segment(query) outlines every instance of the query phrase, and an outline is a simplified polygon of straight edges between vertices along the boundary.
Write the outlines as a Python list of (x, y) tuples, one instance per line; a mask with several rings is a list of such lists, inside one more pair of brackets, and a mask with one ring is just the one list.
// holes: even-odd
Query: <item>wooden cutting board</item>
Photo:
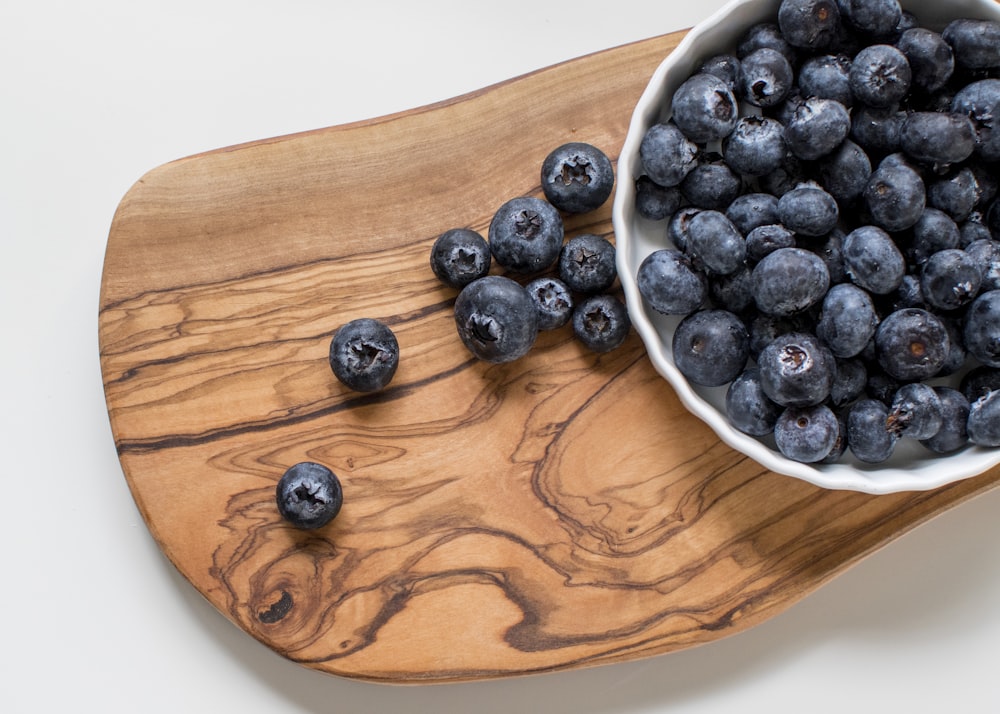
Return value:
[[(998, 484), (1000, 469), (935, 491), (879, 496), (825, 490), (767, 471), (724, 445), (683, 407), (651, 366), (637, 335), (603, 357), (586, 352), (566, 329), (544, 334), (526, 359), (498, 367), (474, 361), (458, 340), (451, 313), (455, 292), (437, 283), (427, 263), (431, 243), (445, 229), (467, 225), (484, 233), (497, 206), (515, 195), (540, 195), (539, 166), (549, 150), (568, 140), (589, 141), (616, 158), (634, 105), (655, 67), (683, 36), (677, 32), (561, 64), (448, 102), (378, 119), (223, 149), (173, 162), (148, 172), (123, 198), (110, 230), (101, 295), (99, 334), (104, 384), (113, 431), (127, 483), (156, 543), (190, 583), (235, 624), (275, 651), (310, 668), (354, 678), (399, 683), (472, 680), (627, 661), (711, 642), (772, 618), (862, 558), (922, 522)], [(390, 388), (376, 396), (351, 393), (336, 383), (326, 361), (330, 337), (338, 325), (364, 315), (390, 323), (401, 345), (401, 365)], [(275, 482), (287, 466), (306, 459), (325, 463), (341, 475), (346, 501), (339, 518), (320, 532), (299, 532), (281, 523), (274, 501)], [(568, 220), (567, 232), (611, 233), (610, 203), (598, 213)]]

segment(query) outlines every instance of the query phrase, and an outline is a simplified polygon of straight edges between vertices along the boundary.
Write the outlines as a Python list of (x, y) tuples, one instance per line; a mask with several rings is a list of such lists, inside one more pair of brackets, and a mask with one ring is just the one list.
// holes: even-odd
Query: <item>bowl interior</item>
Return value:
[[(680, 44), (658, 67), (636, 106), (618, 163), (618, 179), (613, 207), (619, 273), (631, 317), (656, 370), (671, 383), (685, 407), (708, 424), (724, 442), (773, 471), (800, 478), (825, 488), (854, 490), (877, 494), (934, 488), (978, 474), (1000, 463), (1000, 450), (970, 446), (957, 454), (938, 456), (908, 438), (901, 441), (893, 456), (883, 464), (869, 465), (856, 460), (848, 453), (836, 464), (804, 464), (785, 458), (773, 447), (773, 441), (754, 438), (731, 428), (724, 414), (725, 387), (707, 388), (690, 384), (672, 363), (671, 334), (682, 317), (661, 315), (646, 306), (638, 291), (635, 276), (641, 261), (654, 250), (671, 246), (665, 234), (665, 221), (649, 221), (634, 211), (635, 179), (643, 174), (638, 147), (648, 127), (670, 117), (670, 98), (676, 88), (708, 57), (732, 50), (743, 33), (754, 23), (775, 20), (780, 0), (734, 0), (691, 30)], [(949, 20), (959, 17), (1000, 19), (1000, 5), (990, 0), (902, 0), (903, 8), (916, 14), (922, 26), (940, 30)], [(958, 376), (931, 382), (957, 386)]]

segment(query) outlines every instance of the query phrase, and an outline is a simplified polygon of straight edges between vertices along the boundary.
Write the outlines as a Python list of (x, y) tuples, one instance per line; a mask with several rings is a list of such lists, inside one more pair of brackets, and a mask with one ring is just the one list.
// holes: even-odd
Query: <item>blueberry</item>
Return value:
[(846, 414), (842, 410), (834, 412), (837, 421), (838, 429), (838, 433), (833, 446), (827, 456), (820, 460), (820, 463), (828, 464), (838, 462), (846, 452), (848, 447), (847, 440), (847, 433)]
[(941, 419), (941, 426), (935, 435), (920, 442), (932, 452), (939, 454), (947, 454), (956, 452), (968, 444), (967, 422), (970, 409), (970, 402), (962, 393), (955, 389), (937, 385), (934, 389), (939, 399)]
[(970, 216), (978, 200), (978, 184), (972, 170), (966, 166), (962, 166), (926, 184), (927, 206), (943, 211), (954, 221), (964, 221)]
[(972, 244), (978, 241), (987, 240), (993, 240), (993, 235), (989, 228), (984, 224), (982, 215), (974, 210), (967, 220), (963, 221), (959, 226), (960, 238), (959, 246), (967, 248)]
[(841, 23), (839, 10), (835, 0), (781, 0), (778, 11), (778, 24), (782, 35), (792, 47), (820, 51), (830, 48), (838, 41), (841, 31)]
[(987, 447), (993, 447), (1000, 446), (1000, 392), (990, 392), (970, 403), (969, 412), (967, 420), (967, 432), (969, 440), (974, 444)]
[(796, 247), (795, 235), (789, 230), (780, 224), (772, 224), (758, 226), (752, 229), (745, 239), (748, 262), (757, 263), (767, 255), (780, 248), (789, 248)]
[(1000, 367), (1000, 290), (992, 290), (979, 294), (967, 309), (963, 334), (966, 348), (970, 354), (984, 364), (991, 367)]
[(675, 212), (667, 224), (666, 235), (673, 245), (680, 250), (685, 250), (687, 246), (687, 238), (690, 222), (694, 216), (701, 212), (703, 209), (693, 206), (683, 206)]
[(697, 145), (683, 134), (674, 122), (653, 124), (646, 132), (640, 142), (639, 153), (643, 168), (652, 181), (664, 187), (671, 187), (679, 185), (681, 181), (697, 163), (699, 152)]
[(924, 440), (931, 438), (940, 430), (943, 422), (940, 398), (934, 388), (921, 382), (903, 384), (894, 395), (887, 419), (887, 429), (896, 436)]
[(287, 469), (280, 478), (276, 487), (276, 499), (278, 510), (284, 519), (297, 528), (309, 530), (320, 528), (337, 516), (343, 505), (343, 493), (340, 481), (330, 469), (320, 464), (311, 462), (300, 462)]
[(492, 254), (497, 263), (512, 272), (521, 273), (531, 273), (546, 269), (556, 261), (563, 243), (564, 231), (563, 221), (557, 209), (546, 201), (533, 197), (518, 197), (507, 201), (494, 214), (489, 227), (488, 238)]
[(814, 184), (803, 184), (784, 194), (778, 201), (778, 212), (781, 223), (787, 228), (798, 234), (810, 237), (826, 235), (836, 227), (839, 217), (839, 209), (836, 199), (828, 192)]
[(868, 373), (867, 382), (865, 388), (865, 393), (868, 397), (879, 401), (887, 406), (891, 405), (892, 398), (903, 382), (888, 374), (877, 362), (868, 362)]
[(768, 254), (752, 269), (752, 288), (756, 306), (764, 313), (780, 316), (787, 316), (802, 312), (822, 300), (829, 287), (829, 271), (820, 256), (801, 248), (781, 248)]
[(745, 314), (753, 307), (752, 282), (750, 269), (743, 267), (736, 271), (724, 275), (708, 274), (709, 294), (713, 305), (739, 315)]
[(459, 293), (455, 303), (454, 312), (457, 330), (461, 340), (468, 350), (478, 359), (492, 363), (506, 363), (526, 355), (537, 339), (538, 327), (537, 307), (525, 288), (510, 278), (497, 275), (490, 275), (472, 282)]
[(731, 382), (726, 392), (725, 407), (728, 420), (733, 427), (742, 432), (754, 436), (764, 436), (773, 432), (775, 423), (783, 409), (767, 397), (760, 384), (759, 371), (755, 368), (747, 368)]
[(665, 220), (674, 214), (680, 206), (682, 198), (679, 188), (675, 186), (665, 187), (656, 183), (648, 176), (644, 174), (635, 181), (635, 203), (637, 212), (642, 216), (650, 220)]
[(888, 459), (894, 451), (898, 439), (887, 429), (888, 407), (880, 401), (872, 399), (861, 399), (850, 408), (847, 417), (848, 447), (853, 455), (859, 460), (866, 463), (881, 463)]
[(873, 36), (889, 36), (895, 31), (902, 17), (902, 10), (898, 0), (836, 0), (843, 21), (855, 29), (865, 34)]
[(793, 69), (785, 55), (774, 49), (765, 47), (756, 50), (742, 58), (737, 79), (737, 95), (749, 104), (758, 107), (772, 107), (783, 101), (788, 95), (795, 81)]
[(801, 246), (817, 254), (827, 267), (831, 285), (848, 281), (843, 251), (843, 242), (846, 237), (840, 228), (835, 228), (833, 231), (817, 240), (802, 241)]
[(779, 337), (790, 333), (807, 331), (808, 327), (801, 316), (781, 317), (759, 313), (749, 319), (748, 328), (750, 340), (750, 355), (756, 361), (765, 347)]
[(835, 377), (831, 387), (829, 399), (832, 406), (838, 408), (847, 406), (862, 396), (865, 392), (868, 379), (868, 372), (863, 360), (856, 358), (852, 359), (838, 359), (836, 362)]
[(885, 155), (899, 150), (899, 137), (902, 124), (906, 114), (895, 105), (885, 108), (863, 106), (855, 106), (852, 110), (850, 135), (854, 141), (872, 155)]
[(459, 289), (476, 279), (485, 276), (490, 271), (491, 255), (489, 245), (479, 233), (467, 228), (458, 228), (446, 231), (437, 238), (432, 247), (430, 259), (431, 268), (437, 278), (447, 286)]
[(803, 96), (813, 96), (832, 99), (849, 108), (853, 105), (853, 95), (850, 88), (849, 77), (851, 58), (843, 54), (826, 54), (807, 58), (800, 67), (798, 74), (798, 86)]
[(979, 268), (981, 276), (980, 291), (987, 291), (1000, 289), (1000, 242), (992, 239), (981, 239), (974, 241), (965, 247), (965, 251), (974, 258)]
[(1000, 68), (1000, 22), (992, 20), (961, 18), (951, 21), (942, 31), (942, 37), (953, 48), (956, 65), (975, 70)]
[(939, 251), (958, 247), (960, 240), (960, 232), (956, 223), (945, 213), (938, 209), (927, 207), (912, 229), (912, 235), (906, 252), (911, 266), (922, 266), (931, 255)]
[(787, 144), (792, 153), (799, 158), (808, 161), (817, 159), (830, 153), (849, 135), (852, 123), (849, 111), (843, 104), (834, 100), (820, 97), (808, 97), (798, 104), (785, 126), (784, 137)]
[(859, 226), (845, 236), (843, 243), (843, 253), (846, 271), (851, 281), (873, 294), (884, 295), (894, 292), (901, 286), (907, 268), (905, 258), (888, 233), (876, 226)]
[(990, 78), (973, 82), (958, 90), (954, 96), (950, 108), (952, 112), (968, 116), (972, 122), (976, 133), (975, 154), (984, 161), (991, 162), (1000, 161), (1000, 79)]
[(784, 127), (778, 120), (762, 116), (751, 115), (739, 118), (732, 132), (722, 141), (722, 151), (725, 161), (734, 171), (749, 176), (762, 176), (777, 170), (781, 165), (787, 151), (784, 138)]
[(970, 403), (992, 391), (1000, 391), (1000, 368), (983, 365), (978, 365), (967, 372), (960, 381), (959, 390)]
[(781, 52), (793, 67), (797, 62), (798, 52), (784, 37), (778, 24), (774, 22), (759, 22), (750, 26), (737, 43), (736, 54), (737, 58), (741, 59), (761, 48), (769, 48)]
[(889, 375), (901, 381), (917, 381), (931, 378), (939, 372), (947, 359), (950, 348), (948, 332), (941, 320), (931, 312), (917, 308), (905, 308), (893, 312), (884, 317), (876, 330), (875, 345), (878, 362)]
[(652, 309), (660, 313), (686, 315), (698, 309), (707, 298), (707, 284), (703, 275), (693, 267), (690, 259), (680, 251), (671, 249), (660, 249), (649, 254), (641, 263), (637, 272), (637, 285), (639, 292)]
[(864, 290), (850, 283), (844, 283), (831, 287), (823, 299), (821, 314), (816, 327), (816, 334), (837, 358), (847, 358), (859, 355), (874, 336), (879, 320), (875, 307), (869, 294)]
[(726, 82), (711, 74), (699, 73), (688, 78), (674, 91), (672, 98), (672, 119), (687, 138), (698, 144), (702, 144), (721, 139), (732, 130), (739, 116), (739, 108), (735, 97)]
[(572, 290), (586, 294), (592, 294), (608, 290), (617, 278), (615, 246), (601, 236), (585, 233), (574, 236), (563, 246), (559, 256), (558, 265), (559, 277)]
[(837, 418), (831, 409), (824, 404), (807, 407), (793, 407), (785, 409), (779, 417), (774, 427), (775, 444), (785, 457), (799, 462), (812, 463), (820, 461), (826, 457), (834, 446), (840, 433), (840, 427)]
[(539, 330), (551, 330), (559, 328), (568, 323), (571, 318), (574, 306), (574, 302), (569, 287), (562, 281), (554, 277), (542, 276), (531, 281), (524, 287), (536, 307)]
[(745, 237), (755, 228), (764, 225), (776, 224), (779, 220), (777, 212), (777, 197), (771, 194), (763, 192), (749, 192), (741, 195), (734, 199), (726, 209), (725, 214)]
[(937, 167), (946, 167), (963, 161), (973, 153), (976, 143), (976, 131), (970, 119), (965, 114), (937, 112), (913, 112), (908, 115), (902, 124), (900, 132), (900, 145), (903, 151), (918, 162)]
[(845, 139), (837, 148), (817, 161), (817, 171), (819, 183), (839, 204), (851, 204), (861, 196), (873, 170), (869, 156), (861, 146), (849, 139)]
[(912, 87), (928, 94), (938, 91), (951, 79), (955, 65), (953, 52), (950, 46), (939, 33), (923, 27), (916, 27), (904, 31), (897, 41), (896, 46), (906, 57), (911, 70), (911, 81)]
[(699, 208), (723, 211), (742, 192), (742, 178), (722, 160), (720, 155), (704, 155), (701, 161), (685, 176), (680, 185), (681, 194), (691, 204)]
[(631, 325), (626, 307), (620, 300), (609, 294), (601, 294), (587, 297), (574, 308), (572, 323), (574, 333), (579, 340), (592, 351), (600, 353), (608, 352), (620, 346), (627, 338)]
[(693, 216), (688, 225), (686, 252), (699, 264), (704, 266), (708, 271), (723, 275), (735, 272), (744, 265), (746, 254), (746, 246), (743, 236), (733, 223), (721, 212), (713, 210), (704, 210)]
[(603, 151), (593, 145), (582, 142), (571, 142), (562, 145), (550, 152), (543, 161), (541, 169), (541, 186), (546, 199), (559, 210), (575, 214), (589, 212), (603, 205), (610, 196), (614, 185), (614, 172), (612, 163)]
[(358, 318), (343, 325), (334, 334), (329, 347), (329, 363), (334, 374), (340, 382), (351, 389), (361, 392), (376, 392), (386, 387), (392, 379), (397, 369), (399, 360), (399, 346), (393, 331), (382, 322), (369, 318)]
[(805, 162), (790, 151), (786, 153), (783, 164), (773, 171), (758, 178), (758, 182), (760, 190), (770, 193), (778, 198), (807, 180), (807, 172)]
[(885, 44), (874, 44), (864, 48), (854, 56), (849, 75), (851, 89), (855, 100), (872, 107), (888, 108), (902, 101), (909, 92), (912, 79), (912, 72), (906, 56), (894, 46)]
[(982, 275), (979, 262), (972, 255), (961, 249), (953, 248), (939, 251), (930, 256), (924, 264), (921, 271), (921, 289), (925, 299), (931, 306), (940, 310), (954, 310), (972, 301), (979, 291)]
[(705, 73), (713, 75), (724, 81), (731, 90), (735, 92), (740, 69), (740, 59), (732, 54), (723, 53), (709, 57), (698, 68), (695, 73)]
[(829, 395), (835, 378), (836, 362), (831, 352), (813, 334), (793, 332), (778, 336), (761, 351), (757, 360), (762, 387), (771, 400), (783, 406), (805, 407), (822, 403)]
[(954, 374), (963, 369), (967, 361), (968, 353), (964, 345), (963, 328), (960, 318), (961, 311), (953, 313), (944, 313), (937, 315), (947, 330), (949, 347), (945, 361), (935, 377), (946, 377)]
[(695, 312), (682, 319), (675, 329), (672, 339), (673, 361), (680, 372), (692, 383), (712, 387), (724, 385), (731, 381), (743, 371), (749, 356), (749, 336), (744, 323), (735, 315), (722, 309), (708, 309)]
[(863, 192), (864, 200), (873, 221), (878, 226), (890, 232), (897, 232), (910, 228), (918, 221), (926, 206), (926, 187), (918, 172), (900, 163), (887, 164), (884, 160), (872, 174)]

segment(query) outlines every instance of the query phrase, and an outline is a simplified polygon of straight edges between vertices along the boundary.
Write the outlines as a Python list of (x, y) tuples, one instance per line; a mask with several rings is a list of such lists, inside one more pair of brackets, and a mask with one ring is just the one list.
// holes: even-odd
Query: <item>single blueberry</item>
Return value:
[(816, 326), (816, 334), (836, 357), (843, 358), (855, 357), (861, 353), (875, 334), (879, 321), (872, 299), (866, 291), (850, 283), (843, 283), (831, 287), (824, 297), (819, 321)]
[(491, 262), (491, 253), (488, 242), (477, 232), (467, 228), (459, 228), (446, 231), (437, 238), (432, 247), (430, 258), (431, 268), (437, 278), (446, 285), (453, 288), (460, 289), (474, 280), (489, 273)]
[(803, 240), (799, 242), (800, 247), (807, 249), (819, 256), (827, 267), (831, 285), (847, 282), (848, 280), (843, 250), (843, 243), (846, 236), (840, 228), (836, 228), (828, 234), (817, 239)]
[(541, 186), (546, 199), (558, 209), (573, 214), (589, 212), (603, 205), (610, 196), (614, 185), (614, 170), (611, 162), (605, 153), (593, 145), (583, 142), (569, 142), (558, 147), (548, 154), (543, 161), (541, 169)]
[(930, 256), (923, 265), (921, 272), (921, 289), (925, 299), (932, 307), (945, 311), (957, 309), (973, 300), (979, 291), (982, 279), (982, 272), (979, 263), (974, 256), (961, 249), (953, 248), (938, 251)]
[(1000, 368), (983, 365), (977, 365), (968, 371), (960, 380), (959, 390), (970, 403), (992, 391), (1000, 391)]
[(680, 184), (680, 190), (683, 196), (691, 205), (705, 209), (724, 211), (741, 192), (743, 187), (742, 178), (716, 154), (704, 155), (702, 159), (684, 178)]
[(802, 312), (822, 300), (829, 287), (829, 271), (821, 258), (810, 251), (800, 248), (780, 248), (766, 255), (752, 270), (753, 293), (756, 306), (763, 312), (772, 315), (787, 316)]
[(722, 142), (722, 153), (725, 161), (734, 171), (749, 176), (763, 176), (776, 170), (781, 166), (787, 151), (784, 138), (784, 127), (778, 120), (762, 116), (750, 115), (739, 118), (733, 130)]
[(880, 463), (886, 461), (894, 451), (898, 438), (887, 429), (888, 407), (880, 401), (872, 399), (861, 399), (850, 408), (847, 416), (848, 446), (852, 454), (859, 460), (866, 463)]
[(489, 227), (488, 238), (492, 254), (497, 263), (513, 273), (531, 273), (546, 269), (556, 261), (563, 243), (564, 227), (562, 219), (557, 209), (545, 200), (526, 196), (507, 200), (494, 214)]
[(975, 70), (1000, 68), (1000, 22), (993, 20), (985, 20), (966, 18), (960, 18), (949, 22), (942, 31), (942, 37), (953, 48), (956, 65)]
[(836, 227), (839, 217), (839, 209), (836, 199), (829, 193), (817, 185), (807, 183), (799, 186), (781, 196), (778, 202), (778, 213), (781, 223), (787, 228), (798, 234), (810, 237), (826, 235)]
[(835, 376), (836, 364), (835, 357), (813, 334), (793, 332), (779, 335), (758, 354), (757, 362), (763, 389), (770, 399), (780, 405), (802, 407), (822, 403), (830, 394)]
[(993, 240), (993, 234), (983, 221), (983, 216), (974, 210), (967, 220), (963, 221), (959, 226), (960, 238), (959, 247), (967, 248), (975, 242), (985, 240)]
[(791, 152), (801, 159), (808, 161), (817, 159), (830, 153), (849, 135), (852, 124), (850, 112), (843, 104), (834, 100), (820, 97), (808, 97), (797, 106), (785, 126), (784, 137)]
[(725, 408), (728, 420), (733, 427), (742, 432), (754, 436), (765, 436), (773, 432), (775, 423), (783, 409), (768, 398), (761, 387), (758, 368), (747, 368), (731, 382), (727, 390), (725, 400)]
[(399, 364), (399, 344), (392, 330), (382, 322), (371, 318), (359, 318), (350, 321), (339, 328), (332, 337), (329, 350), (329, 364), (334, 374), (340, 382), (351, 389), (361, 392), (377, 392), (386, 387), (393, 378)]
[(902, 9), (898, 0), (837, 0), (838, 9), (844, 22), (853, 28), (867, 35), (874, 36), (889, 36), (895, 31), (902, 18)]
[(863, 360), (858, 358), (836, 360), (835, 378), (832, 384), (829, 398), (832, 405), (837, 408), (845, 407), (864, 395), (868, 379), (868, 372)]
[(971, 355), (987, 366), (1000, 367), (1000, 290), (992, 290), (982, 293), (976, 297), (967, 309), (963, 334), (966, 348)]
[(931, 255), (939, 251), (958, 247), (960, 240), (960, 232), (958, 226), (947, 214), (940, 210), (932, 207), (927, 207), (912, 229), (912, 234), (906, 250), (906, 254), (911, 267), (922, 266)]
[(748, 262), (755, 263), (761, 261), (765, 256), (781, 248), (791, 248), (796, 247), (796, 239), (794, 233), (778, 223), (754, 227), (748, 234), (745, 241)]
[(568, 323), (572, 316), (574, 302), (569, 287), (562, 281), (557, 278), (545, 276), (534, 279), (525, 285), (525, 289), (536, 306), (538, 325), (538, 330), (551, 330), (559, 328)]
[(722, 309), (705, 309), (693, 313), (682, 319), (675, 329), (672, 339), (672, 349), (673, 361), (680, 372), (691, 382), (698, 385), (713, 387), (727, 384), (743, 371), (749, 356), (749, 337), (745, 324), (735, 315)]
[(889, 375), (903, 382), (924, 380), (935, 376), (944, 365), (950, 350), (950, 342), (947, 330), (941, 320), (931, 312), (917, 308), (904, 308), (888, 314), (880, 323), (875, 333), (875, 345), (878, 362)]
[(615, 246), (603, 237), (593, 234), (583, 233), (573, 237), (563, 246), (558, 259), (559, 278), (572, 290), (586, 294), (592, 294), (608, 290), (614, 282), (617, 276)]
[(775, 423), (774, 430), (775, 443), (782, 455), (792, 460), (807, 463), (819, 462), (826, 457), (834, 446), (840, 433), (840, 426), (833, 411), (824, 404), (805, 407), (791, 407), (784, 410)]
[(798, 72), (798, 86), (803, 96), (813, 96), (832, 99), (849, 108), (853, 105), (853, 95), (850, 88), (849, 77), (851, 58), (843, 54), (826, 54), (811, 57), (803, 61)]
[(538, 337), (538, 313), (535, 303), (525, 288), (510, 278), (497, 275), (490, 275), (472, 282), (461, 291), (456, 300), (454, 310), (457, 331), (463, 344), (478, 359), (492, 363), (506, 363), (526, 355)]
[(939, 33), (923, 27), (916, 27), (904, 31), (897, 41), (896, 46), (906, 57), (911, 69), (911, 79), (912, 87), (928, 94), (935, 92), (944, 87), (951, 78), (955, 68), (954, 55), (951, 47)]
[(785, 55), (774, 49), (765, 47), (756, 50), (742, 58), (736, 83), (737, 95), (752, 106), (763, 107), (772, 107), (783, 101), (790, 92), (795, 81), (793, 69)]
[(993, 447), (1000, 446), (1000, 392), (991, 392), (970, 403), (969, 412), (967, 420), (967, 432), (969, 440), (974, 444), (987, 447)]
[(786, 155), (781, 165), (773, 171), (758, 178), (759, 190), (770, 193), (778, 198), (808, 179), (808, 170), (805, 162), (790, 151)]
[(896, 436), (924, 440), (931, 438), (939, 431), (943, 423), (941, 402), (938, 394), (933, 387), (921, 382), (903, 384), (894, 395), (887, 419), (887, 429)]
[(850, 136), (859, 145), (873, 156), (882, 156), (899, 150), (900, 142), (900, 131), (906, 114), (895, 105), (885, 108), (871, 107), (863, 105), (852, 108)]
[(941, 426), (935, 435), (920, 442), (927, 448), (936, 454), (948, 454), (956, 452), (968, 444), (967, 424), (970, 408), (970, 402), (960, 391), (944, 386), (936, 386), (934, 389), (939, 399), (941, 420)]
[(973, 82), (958, 90), (954, 96), (950, 108), (952, 112), (965, 115), (972, 121), (976, 136), (974, 153), (984, 161), (991, 162), (1000, 161), (1000, 79), (988, 78)]
[(723, 53), (708, 58), (698, 67), (694, 74), (705, 73), (713, 75), (724, 81), (731, 91), (736, 91), (736, 86), (740, 68), (740, 60), (735, 55)]
[(707, 283), (703, 274), (696, 270), (687, 256), (678, 250), (668, 249), (659, 249), (649, 254), (641, 263), (637, 272), (637, 286), (641, 295), (651, 308), (660, 313), (686, 315), (698, 309), (707, 298)]
[(742, 59), (758, 49), (765, 48), (773, 49), (782, 53), (791, 65), (795, 66), (798, 61), (798, 52), (784, 37), (777, 22), (766, 22), (753, 23), (744, 33), (737, 42), (736, 53), (737, 58)]
[(665, 220), (674, 214), (680, 206), (682, 197), (678, 187), (674, 186), (667, 187), (659, 185), (648, 176), (644, 174), (635, 181), (635, 204), (637, 212), (642, 216), (650, 220)]
[(771, 194), (763, 192), (751, 192), (742, 194), (732, 201), (725, 211), (725, 215), (729, 218), (745, 237), (756, 227), (778, 223), (777, 204), (777, 197)]
[(1000, 242), (992, 239), (981, 239), (974, 241), (965, 247), (965, 251), (972, 256), (979, 268), (981, 276), (980, 291), (987, 291), (1000, 289)]
[(640, 160), (645, 171), (651, 180), (664, 187), (671, 187), (679, 185), (681, 181), (697, 164), (699, 152), (697, 145), (683, 134), (674, 122), (652, 124), (647, 130), (640, 143), (639, 152)]
[(972, 122), (964, 113), (926, 112), (911, 112), (903, 122), (900, 131), (900, 146), (906, 154), (919, 162), (936, 167), (946, 167), (963, 161), (974, 153), (976, 142), (976, 131)]
[(819, 184), (840, 204), (851, 204), (861, 196), (873, 170), (870, 158), (862, 147), (850, 139), (846, 139), (830, 153), (818, 160), (816, 166)]
[(287, 469), (278, 481), (276, 488), (276, 501), (279, 512), (286, 521), (297, 528), (307, 530), (317, 529), (325, 525), (338, 515), (343, 505), (343, 492), (341, 483), (337, 477), (329, 468), (315, 462), (300, 462)]
[(673, 121), (686, 137), (697, 144), (702, 144), (721, 139), (732, 131), (739, 116), (739, 108), (735, 97), (726, 82), (711, 74), (699, 73), (687, 78), (673, 93), (671, 105)]
[(841, 32), (841, 21), (839, 9), (835, 0), (782, 0), (779, 6), (777, 20), (782, 35), (792, 47), (817, 51), (825, 50), (833, 46), (839, 39)]
[(928, 206), (943, 211), (954, 221), (964, 221), (970, 216), (979, 198), (978, 183), (972, 170), (966, 166), (957, 168), (942, 176), (926, 183), (927, 201)]
[(674, 214), (667, 223), (666, 234), (667, 239), (679, 250), (686, 250), (688, 233), (690, 222), (694, 217), (704, 209), (694, 206), (681, 206)]
[(724, 275), (735, 272), (745, 264), (746, 252), (745, 240), (739, 230), (723, 213), (713, 210), (704, 210), (693, 216), (688, 226), (686, 251), (698, 265), (702, 265), (710, 272)]
[(747, 267), (742, 267), (736, 271), (723, 275), (710, 273), (708, 277), (709, 295), (713, 305), (738, 315), (746, 314), (754, 305), (751, 272)]
[(627, 338), (631, 325), (627, 310), (624, 304), (611, 294), (600, 294), (587, 297), (574, 308), (572, 323), (574, 334), (590, 350), (600, 353), (608, 352), (619, 347)]
[(910, 90), (912, 79), (912, 72), (906, 56), (894, 46), (885, 44), (874, 44), (866, 47), (854, 56), (849, 74), (850, 85), (855, 100), (873, 107), (887, 108), (897, 104), (905, 98)]
[(865, 203), (873, 222), (878, 226), (890, 232), (897, 232), (910, 228), (918, 221), (926, 206), (926, 188), (921, 176), (913, 169), (900, 163), (887, 164), (884, 160), (870, 177), (863, 192)]

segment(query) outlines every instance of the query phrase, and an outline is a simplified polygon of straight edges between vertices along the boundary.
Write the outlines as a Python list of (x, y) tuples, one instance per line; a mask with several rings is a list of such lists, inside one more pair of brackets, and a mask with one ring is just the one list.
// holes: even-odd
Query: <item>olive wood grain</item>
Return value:
[[(1000, 469), (935, 491), (879, 496), (825, 490), (767, 471), (725, 446), (678, 402), (670, 387), (655, 373), (637, 336), (603, 357), (589, 353), (564, 329), (544, 334), (527, 358), (502, 367), (476, 362), (460, 345), (450, 313), (455, 293), (436, 282), (427, 260), (435, 236), (457, 225), (485, 231), (494, 210), (508, 197), (540, 194), (538, 167), (548, 151), (569, 139), (592, 142), (616, 157), (635, 102), (657, 64), (681, 39), (676, 33), (567, 62), (448, 102), (378, 119), (222, 149), (160, 166), (141, 178), (122, 200), (110, 229), (101, 291), (99, 338), (108, 411), (127, 483), (155, 541), (188, 581), (241, 629), (289, 659), (334, 675), (397, 683), (472, 680), (626, 661), (711, 642), (773, 617), (866, 555), (939, 512), (998, 485)], [(336, 383), (326, 362), (330, 335), (340, 324), (359, 315), (383, 319), (397, 332), (402, 361), (391, 387), (376, 396), (351, 393)], [(274, 501), (275, 482), (286, 467), (300, 460), (322, 461), (341, 475), (346, 501), (339, 518), (319, 532), (299, 532), (281, 523)], [(567, 231), (611, 234), (610, 207), (567, 221)]]

